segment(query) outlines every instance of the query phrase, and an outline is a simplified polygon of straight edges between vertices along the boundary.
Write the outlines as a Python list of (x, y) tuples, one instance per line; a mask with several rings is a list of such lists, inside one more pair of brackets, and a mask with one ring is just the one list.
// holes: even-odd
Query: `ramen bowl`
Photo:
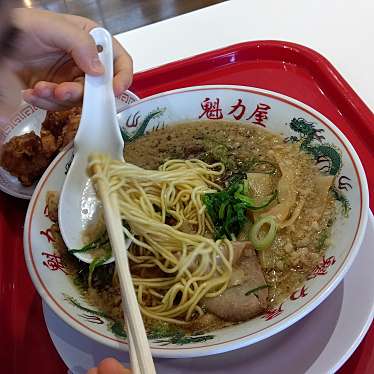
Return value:
[[(326, 172), (335, 168), (334, 189), (336, 193), (339, 213), (331, 235), (331, 244), (321, 261), (313, 270), (306, 281), (279, 305), (248, 321), (201, 335), (190, 335), (177, 332), (166, 334), (151, 331), (149, 341), (154, 357), (193, 357), (221, 353), (249, 345), (271, 336), (295, 323), (316, 308), (336, 287), (349, 269), (359, 250), (366, 227), (368, 211), (368, 190), (366, 178), (358, 156), (344, 135), (324, 116), (301, 102), (277, 93), (255, 88), (235, 86), (199, 86), (167, 92), (144, 99), (132, 104), (121, 113), (122, 133), (126, 142), (153, 131), (182, 122), (201, 120), (205, 122), (227, 120), (251, 126), (259, 126), (280, 134), (287, 141), (291, 139), (307, 142), (309, 147), (322, 147), (334, 153), (335, 160), (327, 154), (316, 159), (317, 166)], [(61, 258), (54, 250), (50, 228), (51, 224), (46, 211), (46, 195), (48, 191), (60, 191), (73, 156), (72, 146), (68, 146), (51, 164), (39, 182), (30, 203), (25, 221), (24, 238), (25, 257), (32, 280), (40, 295), (56, 314), (77, 331), (98, 342), (114, 348), (127, 349), (126, 337), (121, 325), (93, 306), (87, 303), (73, 283)], [(339, 157), (339, 168), (335, 158)]]

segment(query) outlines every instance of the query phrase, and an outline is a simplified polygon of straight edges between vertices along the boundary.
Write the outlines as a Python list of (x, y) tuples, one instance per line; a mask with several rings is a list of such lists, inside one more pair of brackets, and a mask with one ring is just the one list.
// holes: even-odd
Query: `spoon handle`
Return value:
[[(74, 142), (74, 158), (71, 164), (61, 191), (58, 213), (61, 233), (68, 248), (79, 248), (83, 246), (82, 235), (81, 231), (96, 220), (99, 207), (92, 187), (89, 182), (85, 172), (89, 155), (94, 152), (106, 154), (115, 160), (123, 160), (123, 153), (124, 143), (116, 116), (115, 99), (113, 88), (113, 56), (111, 36), (104, 28), (94, 28), (90, 33), (96, 44), (100, 46), (99, 58), (105, 69), (104, 74), (97, 76), (85, 75), (85, 88), (81, 120)], [(92, 256), (81, 253), (76, 256), (86, 262), (92, 262)]]
[(91, 154), (93, 149), (97, 152), (108, 153), (108, 143), (110, 146), (110, 154), (112, 158), (119, 159), (123, 159), (123, 150), (124, 144), (116, 115), (116, 111), (115, 98), (113, 92), (113, 57), (112, 38), (108, 31), (102, 28), (94, 28), (90, 33), (98, 47), (98, 57), (105, 69), (103, 75), (95, 76), (86, 74), (85, 79), (84, 96), (80, 124), (74, 142), (74, 149), (75, 153), (79, 153), (82, 159)]

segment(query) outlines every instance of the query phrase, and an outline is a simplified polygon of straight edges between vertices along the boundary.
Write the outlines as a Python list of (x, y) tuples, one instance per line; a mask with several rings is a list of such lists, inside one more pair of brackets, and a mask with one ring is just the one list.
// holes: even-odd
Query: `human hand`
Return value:
[[(14, 24), (22, 31), (17, 42), (17, 49), (13, 58), (14, 68), (27, 88), (23, 93), (24, 100), (39, 107), (49, 110), (65, 110), (81, 102), (83, 94), (84, 74), (100, 75), (105, 71), (98, 58), (96, 46), (88, 32), (98, 25), (89, 19), (78, 16), (54, 13), (33, 9), (13, 9)], [(132, 81), (132, 59), (117, 41), (113, 38), (114, 68), (114, 74), (113, 87), (115, 95), (119, 95), (129, 87)]]
[(131, 370), (125, 368), (116, 360), (112, 358), (107, 358), (100, 362), (100, 363), (97, 368), (92, 368), (88, 370), (87, 374), (131, 374)]

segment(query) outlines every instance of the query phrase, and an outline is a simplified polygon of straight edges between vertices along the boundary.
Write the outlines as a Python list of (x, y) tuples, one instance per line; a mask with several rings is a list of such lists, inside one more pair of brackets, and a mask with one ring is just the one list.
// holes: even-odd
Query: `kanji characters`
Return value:
[(305, 286), (304, 286), (300, 289), (298, 289), (293, 292), (290, 296), (290, 300), (294, 301), (300, 298), (307, 296), (307, 289), (309, 289)]
[[(240, 120), (243, 116), (245, 113), (246, 107), (243, 103), (242, 105), (242, 100), (240, 97), (235, 104), (231, 106), (232, 110), (227, 114), (229, 115), (233, 115), (233, 116), (236, 120)], [(235, 114), (236, 113), (238, 114)]]
[(252, 123), (255, 124), (265, 127), (266, 127), (264, 123), (263, 122), (268, 119), (268, 110), (272, 108), (268, 105), (263, 103), (258, 103), (260, 104), (257, 104), (256, 108), (253, 112), (246, 120), (250, 120), (253, 119)]
[(55, 240), (53, 236), (52, 231), (49, 227), (48, 229), (44, 231), (40, 231), (40, 235), (45, 236), (47, 238), (48, 242), (55, 242)]
[(53, 271), (57, 271), (60, 270), (64, 272), (65, 274), (69, 274), (68, 273), (65, 268), (65, 265), (63, 264), (61, 256), (53, 254), (48, 253), (46, 252), (42, 252), (42, 256), (44, 256), (46, 257), (46, 261), (43, 261), (43, 265), (47, 267), (49, 269)]
[(205, 99), (201, 104), (201, 106), (203, 110), (204, 111), (200, 114), (199, 119), (203, 118), (204, 116), (209, 119), (222, 119), (223, 117), (222, 109), (220, 107), (220, 100), (221, 99), (217, 98), (213, 101), (209, 98), (205, 98)]
[(312, 273), (308, 276), (307, 280), (313, 279), (317, 277), (318, 276), (327, 274), (327, 270), (330, 266), (334, 265), (336, 261), (335, 256), (330, 256), (330, 257), (326, 259), (324, 256), (323, 258), (320, 264), (319, 264), (313, 269)]
[(268, 321), (280, 315), (283, 311), (282, 306), (284, 304), (280, 304), (279, 307), (272, 309), (267, 310), (261, 317), (262, 318), (263, 318), (267, 321)]
[[(238, 98), (230, 107), (230, 110), (225, 111), (227, 109), (221, 107), (220, 98), (210, 99), (212, 98), (206, 97), (201, 103), (202, 112), (199, 116), (199, 120), (204, 117), (211, 120), (218, 120), (224, 118), (224, 112), (227, 116), (231, 116), (237, 121), (242, 120), (247, 112), (247, 106), (242, 98)], [(254, 124), (266, 127), (266, 121), (268, 118), (268, 112), (271, 108), (270, 105), (263, 103), (258, 103), (250, 116), (247, 117), (246, 120)]]

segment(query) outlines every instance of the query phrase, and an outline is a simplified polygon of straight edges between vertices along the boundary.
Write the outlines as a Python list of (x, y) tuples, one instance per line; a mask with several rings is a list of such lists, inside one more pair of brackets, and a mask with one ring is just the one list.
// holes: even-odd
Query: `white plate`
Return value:
[[(41, 127), (46, 115), (46, 111), (24, 102), (20, 106), (18, 111), (12, 116), (8, 124), (0, 127), (0, 146), (9, 141), (12, 137), (21, 135), (33, 131), (37, 134), (40, 134)], [(24, 199), (30, 199), (36, 186), (36, 183), (28, 187), (24, 186), (19, 182), (18, 178), (11, 175), (5, 170), (0, 167), (0, 190), (10, 195)], [(120, 113), (130, 104), (138, 100), (140, 98), (130, 91), (126, 91), (116, 98), (116, 102), (117, 112)], [(118, 121), (121, 122), (121, 116), (118, 114)]]
[[(249, 347), (219, 355), (189, 359), (155, 359), (157, 371), (163, 374), (191, 374), (204, 372), (218, 374), (242, 374), (246, 373), (267, 374), (293, 374), (304, 373), (311, 374), (332, 373), (339, 369), (355, 350), (365, 335), (373, 320), (374, 312), (374, 292), (369, 288), (366, 297), (362, 297), (362, 285), (374, 284), (374, 273), (372, 269), (374, 254), (372, 247), (374, 240), (374, 218), (371, 213), (362, 247), (345, 279), (325, 301), (312, 313), (283, 332)], [(106, 357), (114, 357), (128, 365), (129, 361), (127, 353), (112, 349), (84, 336), (62, 321), (47, 305), (43, 303), (44, 316), (50, 336), (61, 358), (74, 374), (82, 374)]]

